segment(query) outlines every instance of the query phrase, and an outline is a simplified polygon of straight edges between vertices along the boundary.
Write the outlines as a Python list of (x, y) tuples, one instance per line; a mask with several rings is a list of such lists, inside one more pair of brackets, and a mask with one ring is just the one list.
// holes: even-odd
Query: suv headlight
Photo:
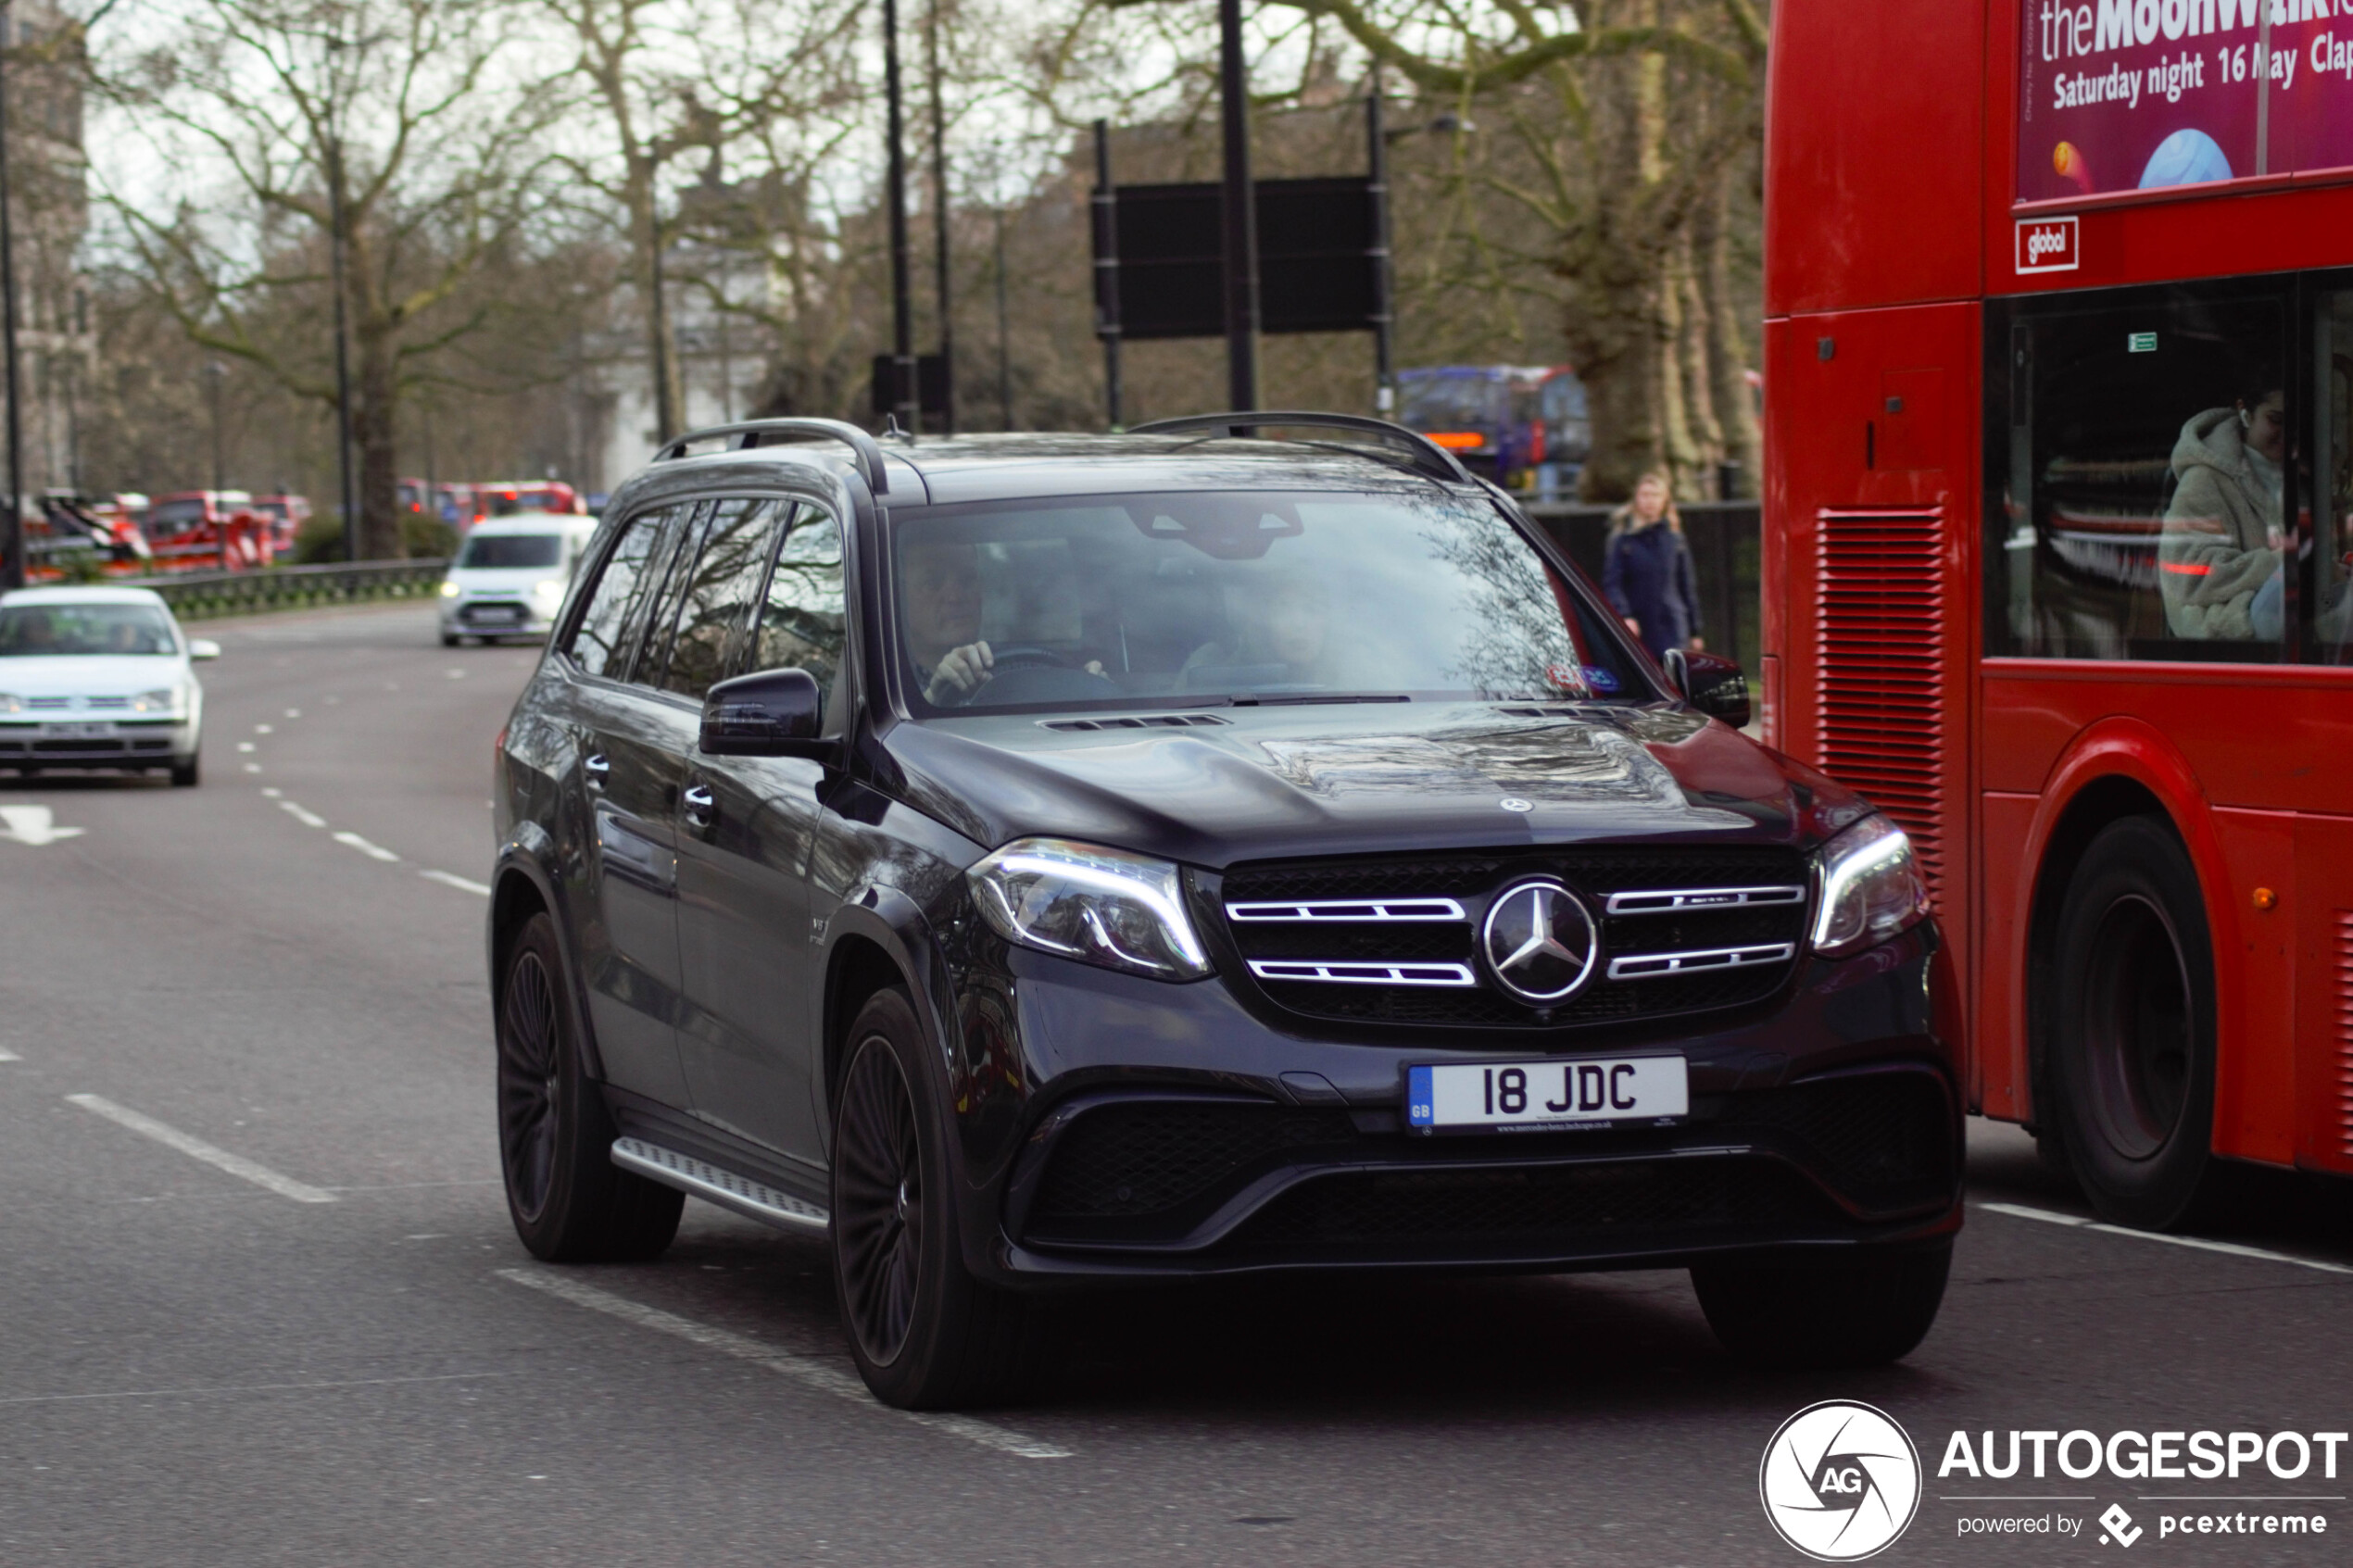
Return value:
[(460, 592), (460, 585), (454, 581), (446, 579), (439, 584), (439, 595), (444, 597), (457, 597)]
[(142, 713), (167, 713), (177, 712), (181, 705), (182, 694), (178, 687), (155, 690), (135, 695), (131, 700), (132, 710)]
[(1837, 834), (1819, 852), (1822, 895), (1812, 937), (1815, 951), (1826, 957), (1841, 957), (1886, 941), (1930, 915), (1929, 893), (1907, 836), (1889, 820), (1874, 813)]
[(552, 578), (540, 581), (534, 584), (532, 595), (538, 603), (551, 611), (562, 599), (567, 584), (564, 579)]
[(17, 713), (25, 710), (22, 698), (13, 694), (0, 693), (0, 713)]
[(1193, 980), (1213, 971), (1184, 909), (1178, 868), (1166, 861), (1065, 840), (1035, 838), (1017, 841), (987, 856), (966, 873), (979, 909), (991, 928), (1010, 942), (1078, 960), (1164, 980)]

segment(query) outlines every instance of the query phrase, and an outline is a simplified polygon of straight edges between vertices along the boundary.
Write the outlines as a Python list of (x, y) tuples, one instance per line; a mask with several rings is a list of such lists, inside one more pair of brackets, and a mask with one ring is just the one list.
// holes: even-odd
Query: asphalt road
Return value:
[[(1753, 1374), (1718, 1351), (1682, 1274), (1251, 1285), (1115, 1296), (1065, 1311), (1060, 1378), (1032, 1404), (971, 1420), (918, 1420), (873, 1404), (839, 1345), (823, 1249), (690, 1201), (677, 1246), (658, 1265), (547, 1270), (516, 1244), (497, 1188), (482, 930), (489, 752), (535, 650), (440, 649), (424, 613), (401, 608), (214, 624), (203, 787), (101, 780), (0, 781), (0, 1563), (1796, 1563), (1758, 1505), (1759, 1455), (1790, 1413), (1829, 1397), (1871, 1401), (1904, 1424), (1930, 1468), (1917, 1520), (1882, 1561), (1976, 1562), (2117, 1557), (2097, 1535), (1961, 1537), (1965, 1516), (2095, 1515), (2114, 1500), (2140, 1518), (2133, 1557), (2203, 1562), (2346, 1562), (2353, 1506), (2271, 1503), (2326, 1516), (2325, 1538), (2159, 1538), (2145, 1494), (2345, 1496), (2348, 1479), (1970, 1484), (1934, 1472), (1955, 1429), (2341, 1431), (2353, 1424), (2353, 1230), (2335, 1194), (2273, 1183), (2229, 1252), (2058, 1223), (2083, 1210), (2005, 1129), (1980, 1129), (1972, 1209), (1942, 1321), (1908, 1362), (1863, 1375)], [(1984, 1492), (2070, 1496), (2012, 1505), (1947, 1499)]]

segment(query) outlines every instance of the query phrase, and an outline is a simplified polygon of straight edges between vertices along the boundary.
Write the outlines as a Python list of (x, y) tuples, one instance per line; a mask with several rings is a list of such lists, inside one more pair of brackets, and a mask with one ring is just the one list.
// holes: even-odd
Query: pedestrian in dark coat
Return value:
[(1701, 620), (1692, 558), (1666, 477), (1655, 471), (1644, 474), (1636, 485), (1633, 499), (1612, 515), (1605, 554), (1603, 584), (1606, 597), (1655, 659), (1661, 659), (1668, 648), (1702, 650)]

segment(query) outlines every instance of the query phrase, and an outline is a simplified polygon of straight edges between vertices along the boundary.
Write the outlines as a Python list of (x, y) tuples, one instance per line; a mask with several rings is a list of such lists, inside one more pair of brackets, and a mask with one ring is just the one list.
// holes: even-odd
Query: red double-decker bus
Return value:
[(2353, 13), (2335, 0), (1776, 0), (1768, 127), (1764, 684), (1769, 738), (1870, 796), (1914, 837), (1968, 990), (1970, 1105), (2032, 1128), (2108, 1216), (2147, 1226), (2187, 1223), (2213, 1199), (2232, 1160), (2353, 1173)]

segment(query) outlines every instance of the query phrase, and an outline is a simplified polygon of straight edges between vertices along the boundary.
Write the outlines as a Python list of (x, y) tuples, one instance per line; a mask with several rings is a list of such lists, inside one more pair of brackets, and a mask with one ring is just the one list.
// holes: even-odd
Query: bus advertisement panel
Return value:
[(2020, 7), (2023, 31), (2020, 58), (2018, 194), (2025, 202), (2069, 201), (2101, 194), (2309, 172), (2353, 166), (2353, 6), (2335, 0), (2030, 0)]

